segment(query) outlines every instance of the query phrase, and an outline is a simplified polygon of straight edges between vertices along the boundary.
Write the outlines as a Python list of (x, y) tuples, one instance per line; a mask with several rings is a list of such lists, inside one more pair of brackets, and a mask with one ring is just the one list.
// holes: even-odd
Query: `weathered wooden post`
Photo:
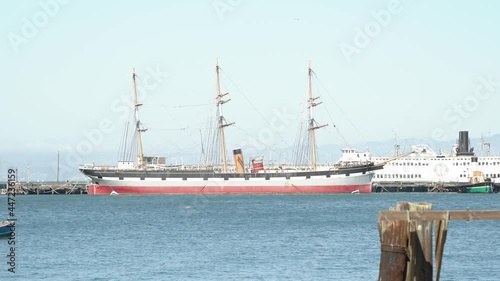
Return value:
[[(406, 278), (407, 281), (432, 281), (433, 273), (432, 250), (432, 220), (412, 220), (408, 219), (409, 232), (408, 239), (409, 257)], [(432, 204), (428, 203), (409, 203), (409, 211), (426, 211), (432, 209)]]
[(444, 248), (444, 244), (445, 244), (448, 227), (449, 219), (449, 212), (446, 212), (441, 220), (436, 220), (434, 221), (435, 227), (435, 237), (436, 243), (435, 247), (436, 269), (436, 281), (439, 281), (440, 277), (440, 273)]
[(378, 223), (381, 241), (381, 255), (379, 276), (378, 281), (424, 281), (432, 281), (433, 274), (432, 247), (432, 225), (435, 224), (435, 235), (436, 281), (439, 281), (442, 260), (449, 220), (500, 220), (500, 210), (488, 210), (462, 211), (458, 210), (446, 211), (431, 211), (432, 205), (427, 203), (417, 203), (399, 202), (396, 208), (391, 208), (387, 211), (380, 211)]
[[(381, 253), (379, 277), (378, 281), (404, 281), (406, 277), (407, 249), (407, 220), (399, 220), (387, 219), (383, 216), (379, 216), (378, 226), (379, 230), (381, 245)], [(398, 211), (409, 210), (409, 202), (399, 202), (395, 208), (389, 210)]]

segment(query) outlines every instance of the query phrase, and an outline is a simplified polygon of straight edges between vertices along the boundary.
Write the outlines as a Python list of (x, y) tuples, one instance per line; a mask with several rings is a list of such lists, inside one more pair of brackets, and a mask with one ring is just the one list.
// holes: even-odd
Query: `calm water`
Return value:
[[(17, 225), (16, 274), (7, 272), (7, 239), (0, 240), (0, 280), (364, 280), (377, 280), (380, 252), (377, 225), (378, 212), (403, 200), (414, 202), (431, 202), (435, 209), (500, 209), (500, 194), (469, 194), (385, 193), (384, 194), (330, 195), (160, 196), (89, 196), (85, 195), (53, 196), (16, 196)], [(445, 248), (442, 280), (500, 280), (500, 221), (451, 221)], [(6, 196), (0, 198), (0, 210), (7, 209)]]

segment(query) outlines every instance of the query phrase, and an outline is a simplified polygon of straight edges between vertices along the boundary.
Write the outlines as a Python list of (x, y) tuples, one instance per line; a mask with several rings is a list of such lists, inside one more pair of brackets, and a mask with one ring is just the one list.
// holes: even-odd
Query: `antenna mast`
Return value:
[(224, 130), (224, 126), (225, 127), (235, 124), (234, 122), (230, 123), (225, 123), (225, 120), (222, 113), (222, 105), (230, 101), (230, 99), (226, 100), (222, 100), (222, 97), (228, 94), (229, 93), (221, 94), (221, 93), (219, 70), (220, 69), (218, 60), (217, 58), (216, 65), (217, 87), (217, 94), (218, 92), (217, 99), (218, 115), (219, 131), (221, 139), (221, 152), (223, 164), (223, 172), (226, 173), (227, 171), (227, 164), (225, 144)]
[(481, 156), (483, 156), (483, 148), (486, 147), (487, 147), (486, 154), (486, 156), (490, 156), (491, 148), (491, 143), (489, 142), (485, 142), (483, 135), (482, 133), (481, 136)]
[(400, 155), (399, 154), (400, 146), (398, 143), (398, 140), (396, 132), (392, 131), (394, 132), (395, 140), (395, 142), (393, 146), (394, 147), (395, 155), (396, 156)]
[(320, 125), (315, 126), (315, 121), (313, 115), (313, 107), (314, 107), (322, 103), (322, 102), (315, 103), (315, 101), (320, 98), (318, 97), (313, 98), (312, 91), (312, 71), (311, 64), (309, 61), (308, 74), (308, 95), (309, 123), (309, 128), (311, 141), (312, 155), (312, 167), (315, 172), (317, 168), (316, 142), (315, 144), (315, 130), (323, 127), (328, 126), (328, 124)]
[(148, 129), (145, 129), (141, 128), (141, 123), (139, 117), (139, 108), (142, 104), (138, 103), (137, 95), (136, 82), (136, 77), (135, 68), (133, 68), (133, 85), (134, 89), (133, 90), (134, 98), (135, 118), (136, 124), (137, 138), (139, 159), (138, 160), (138, 164), (139, 168), (143, 168), (144, 166), (144, 158), (142, 145), (141, 132), (144, 132)]

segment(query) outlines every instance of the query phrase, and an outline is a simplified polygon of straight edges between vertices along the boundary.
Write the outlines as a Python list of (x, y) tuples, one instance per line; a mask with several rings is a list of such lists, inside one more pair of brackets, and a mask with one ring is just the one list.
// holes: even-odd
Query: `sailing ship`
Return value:
[(265, 169), (262, 159), (254, 158), (251, 167), (245, 167), (242, 150), (238, 149), (233, 150), (234, 164), (228, 164), (226, 153), (224, 129), (234, 124), (226, 121), (222, 113), (222, 105), (229, 101), (222, 98), (228, 93), (221, 93), (219, 72), (220, 68), (217, 60), (216, 67), (216, 74), (217, 94), (216, 99), (218, 132), (220, 140), (221, 165), (213, 166), (201, 166), (167, 165), (164, 157), (144, 157), (143, 152), (141, 134), (145, 130), (141, 125), (138, 111), (141, 104), (137, 101), (136, 78), (135, 69), (133, 73), (133, 96), (135, 115), (135, 129), (137, 137), (137, 143), (138, 159), (136, 163), (126, 162), (118, 162), (117, 167), (99, 166), (92, 164), (80, 165), (80, 171), (91, 180), (88, 189), (89, 195), (102, 194), (230, 194), (290, 193), (370, 193), (372, 189), (373, 170), (382, 169), (384, 165), (376, 165), (371, 162), (340, 167), (318, 167), (315, 140), (315, 130), (326, 126), (317, 124), (313, 116), (313, 108), (321, 103), (316, 100), (320, 97), (313, 97), (311, 82), (312, 69), (310, 63), (308, 69), (308, 129), (311, 147), (311, 164), (306, 167), (290, 165)]

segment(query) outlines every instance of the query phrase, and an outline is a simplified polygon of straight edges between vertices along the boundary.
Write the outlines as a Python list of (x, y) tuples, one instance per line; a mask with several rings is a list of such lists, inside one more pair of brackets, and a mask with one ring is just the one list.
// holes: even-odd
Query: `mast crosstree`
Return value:
[(227, 123), (226, 122), (223, 116), (222, 109), (222, 105), (230, 101), (232, 99), (225, 100), (221, 99), (229, 93), (221, 94), (220, 78), (219, 69), (220, 69), (218, 60), (217, 58), (216, 65), (217, 90), (217, 98), (218, 118), (218, 122), (219, 130), (221, 141), (220, 146), (221, 144), (221, 154), (223, 165), (223, 172), (227, 174), (227, 160), (225, 144), (224, 129), (225, 127), (230, 126), (235, 124), (235, 122)]
[(138, 103), (137, 92), (136, 81), (136, 77), (135, 68), (133, 68), (133, 76), (132, 74), (133, 82), (133, 88), (134, 108), (135, 112), (136, 130), (137, 134), (138, 156), (138, 167), (140, 168), (144, 168), (145, 166), (144, 161), (144, 157), (142, 145), (141, 132), (144, 132), (148, 130), (144, 128), (143, 128), (140, 121), (139, 116), (139, 107), (143, 105), (140, 103)]
[(308, 119), (309, 127), (310, 137), (312, 152), (312, 167), (315, 172), (317, 169), (317, 158), (315, 138), (315, 130), (323, 127), (328, 126), (328, 124), (318, 125), (316, 123), (313, 114), (313, 107), (321, 104), (323, 102), (316, 102), (320, 97), (313, 97), (312, 90), (312, 76), (313, 72), (311, 67), (311, 63), (309, 61), (308, 74), (308, 98), (309, 120)]

